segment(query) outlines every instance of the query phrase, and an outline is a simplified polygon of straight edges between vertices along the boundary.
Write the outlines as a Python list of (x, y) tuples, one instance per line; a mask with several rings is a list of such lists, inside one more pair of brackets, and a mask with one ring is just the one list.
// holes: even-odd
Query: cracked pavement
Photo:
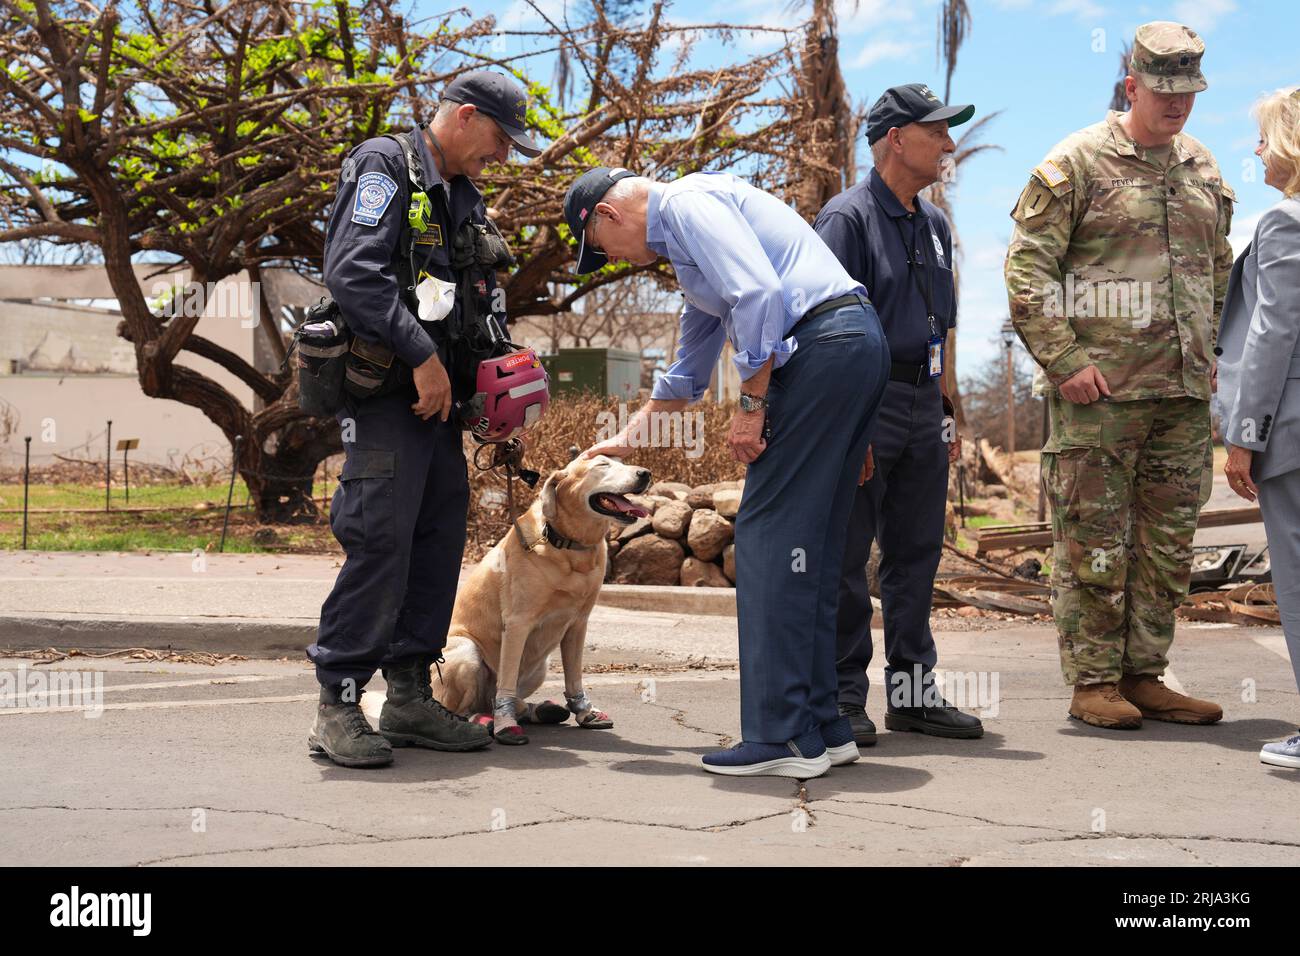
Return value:
[[(1258, 746), (1295, 730), (1299, 702), (1279, 629), (1181, 625), (1171, 667), (1183, 688), (1223, 703), (1227, 717), (1221, 726), (1191, 727), (1150, 722), (1137, 732), (1105, 732), (1065, 719), (1068, 692), (1059, 679), (1054, 631), (1043, 625), (937, 632), (941, 664), (950, 672), (996, 671), (1000, 698), (981, 741), (952, 741), (883, 730), (878, 669), (868, 708), (882, 732), (860, 761), (814, 780), (715, 777), (699, 770), (698, 756), (738, 738), (738, 684), (734, 670), (664, 670), (674, 655), (647, 650), (647, 634), (663, 634), (665, 646), (687, 647), (696, 633), (715, 659), (735, 653), (735, 619), (624, 612), (593, 617), (590, 657), (610, 670), (588, 676), (590, 695), (616, 722), (611, 732), (565, 726), (530, 728), (530, 745), (459, 755), (400, 748), (391, 768), (347, 771), (306, 753), (316, 687), (311, 670), (299, 660), (237, 662), (218, 666), (74, 658), (34, 668), (28, 660), (0, 658), (0, 669), (101, 671), (103, 715), (93, 719), (78, 711), (0, 706), (0, 858), (13, 865), (537, 864), (623, 864), (1224, 865), (1298, 865), (1300, 826), (1294, 812), (1300, 773), (1260, 765)], [(384, 682), (376, 676), (365, 704), (375, 714)], [(539, 696), (559, 696), (556, 674)]]

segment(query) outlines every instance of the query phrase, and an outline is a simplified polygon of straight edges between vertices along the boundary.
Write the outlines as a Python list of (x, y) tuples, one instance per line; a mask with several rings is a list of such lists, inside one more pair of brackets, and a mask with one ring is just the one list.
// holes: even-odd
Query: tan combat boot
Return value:
[(1095, 726), (1110, 729), (1135, 729), (1141, 726), (1142, 712), (1126, 700), (1118, 691), (1115, 683), (1108, 682), (1076, 685), (1069, 710), (1069, 716)]
[(1221, 720), (1223, 715), (1221, 707), (1209, 701), (1200, 700), (1177, 693), (1168, 687), (1155, 675), (1135, 675), (1125, 674), (1117, 686), (1119, 690), (1127, 700), (1136, 706), (1144, 717), (1164, 721), (1191, 724), (1209, 724)]

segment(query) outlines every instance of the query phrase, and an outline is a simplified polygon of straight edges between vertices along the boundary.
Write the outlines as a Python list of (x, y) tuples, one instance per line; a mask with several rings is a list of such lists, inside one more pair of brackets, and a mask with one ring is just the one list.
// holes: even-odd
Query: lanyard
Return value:
[[(927, 319), (931, 336), (936, 337), (940, 336), (933, 304), (933, 285), (934, 279), (933, 270), (927, 269), (923, 254), (917, 249), (911, 248), (916, 245), (916, 236), (919, 225), (913, 219), (913, 240), (910, 245), (904, 236), (901, 224), (897, 218), (891, 217), (897, 230), (905, 251), (909, 272), (922, 298), (927, 310)], [(918, 271), (927, 272), (928, 283), (922, 284)], [(914, 258), (914, 253), (921, 258)]]
[[(933, 270), (927, 270), (923, 255), (912, 247), (916, 245), (916, 236), (919, 225), (913, 218), (913, 242), (909, 244), (903, 233), (902, 227), (898, 219), (890, 214), (873, 190), (869, 190), (884, 214), (894, 223), (905, 252), (909, 272), (926, 307), (930, 334), (932, 339), (941, 338), (937, 323), (933, 302), (933, 287), (934, 277)], [(928, 284), (923, 284), (916, 270), (925, 270), (928, 276)], [(920, 256), (919, 262), (914, 256), (914, 252)]]

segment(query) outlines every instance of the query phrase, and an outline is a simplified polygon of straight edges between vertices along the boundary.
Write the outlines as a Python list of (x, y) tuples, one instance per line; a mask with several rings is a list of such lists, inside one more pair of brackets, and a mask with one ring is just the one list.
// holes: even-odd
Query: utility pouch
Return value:
[(385, 383), (396, 376), (391, 375), (396, 354), (382, 345), (368, 342), (353, 335), (346, 359), (346, 372), (344, 386), (348, 393), (358, 398), (367, 398), (392, 389), (384, 389)]
[(323, 299), (308, 310), (304, 322), (295, 330), (293, 346), (297, 352), (297, 365), (299, 384), (299, 407), (306, 413), (316, 416), (334, 415), (343, 405), (343, 385), (348, 344), (348, 330), (337, 306), (331, 299)]

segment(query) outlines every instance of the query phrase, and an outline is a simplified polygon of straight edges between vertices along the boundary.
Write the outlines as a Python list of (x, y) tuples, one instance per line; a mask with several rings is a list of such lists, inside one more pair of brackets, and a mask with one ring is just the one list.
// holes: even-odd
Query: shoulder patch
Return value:
[(1011, 213), (1011, 217), (1022, 226), (1035, 232), (1043, 228), (1050, 222), (1057, 222), (1066, 212), (1068, 200), (1063, 197), (1071, 191), (1068, 184), (1054, 190), (1045, 185), (1035, 174), (1029, 180)]
[(1048, 187), (1053, 189), (1067, 182), (1069, 178), (1053, 160), (1046, 160), (1033, 171)]
[(367, 226), (377, 226), (398, 188), (394, 180), (382, 172), (368, 171), (359, 177), (356, 187), (353, 212), (350, 221)]

